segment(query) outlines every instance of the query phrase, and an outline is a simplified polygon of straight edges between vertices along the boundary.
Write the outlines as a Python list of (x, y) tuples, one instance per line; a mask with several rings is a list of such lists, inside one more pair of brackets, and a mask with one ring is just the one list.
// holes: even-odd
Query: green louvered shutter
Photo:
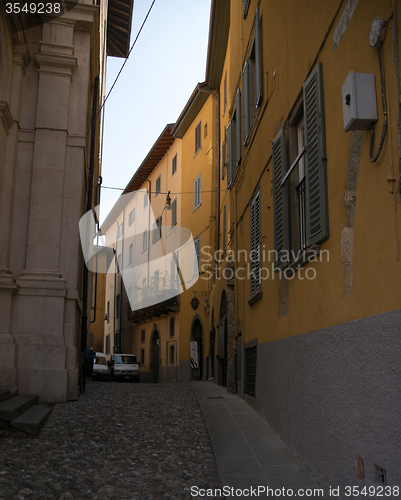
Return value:
[(273, 176), (273, 195), (274, 217), (274, 234), (275, 256), (275, 267), (281, 269), (285, 268), (289, 263), (289, 223), (288, 200), (288, 186), (287, 181), (282, 187), (282, 181), (287, 170), (286, 157), (286, 152), (285, 129), (281, 129), (274, 140), (272, 144)]
[(236, 166), (240, 164), (241, 162), (242, 153), (241, 128), (241, 93), (239, 88), (236, 95), (236, 152)]
[(232, 122), (230, 121), (227, 128), (227, 184), (228, 188), (230, 186), (232, 182), (233, 172), (233, 165), (232, 144)]
[(251, 231), (251, 297), (260, 289), (260, 262), (261, 264), (260, 248), (260, 192), (258, 191), (250, 205)]
[(261, 103), (263, 96), (263, 87), (262, 72), (261, 49), (260, 22), (259, 7), (258, 5), (256, 9), (255, 22), (255, 62), (256, 84), (256, 106), (259, 107)]
[(249, 60), (247, 60), (244, 67), (243, 74), (243, 111), (244, 115), (243, 132), (244, 139), (243, 143), (246, 145), (250, 128), (250, 111), (249, 88)]
[(329, 236), (327, 186), (326, 158), (324, 112), (323, 84), (322, 71), (322, 64), (319, 62), (303, 85), (304, 114), (305, 130), (306, 156), (305, 183), (306, 181), (306, 233), (308, 246), (321, 242)]

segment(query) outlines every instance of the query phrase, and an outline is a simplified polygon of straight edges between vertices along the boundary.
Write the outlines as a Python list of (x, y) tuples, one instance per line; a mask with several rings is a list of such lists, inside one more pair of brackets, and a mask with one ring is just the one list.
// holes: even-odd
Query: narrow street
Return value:
[(0, 500), (39, 499), (63, 500), (72, 498), (87, 499), (136, 499), (140, 500), (169, 498), (183, 500), (191, 497), (190, 489), (194, 484), (201, 488), (220, 487), (217, 469), (204, 419), (197, 400), (190, 386), (186, 384), (138, 384), (111, 382), (88, 382), (86, 392), (75, 402), (56, 405), (45, 427), (37, 438), (26, 437), (14, 432), (0, 440)]

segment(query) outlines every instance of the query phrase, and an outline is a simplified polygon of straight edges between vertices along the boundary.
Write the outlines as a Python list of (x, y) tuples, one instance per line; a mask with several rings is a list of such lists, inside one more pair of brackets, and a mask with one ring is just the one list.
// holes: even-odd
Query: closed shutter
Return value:
[(251, 297), (259, 290), (260, 284), (260, 193), (258, 192), (255, 196), (251, 204)]
[(238, 89), (236, 97), (236, 165), (239, 165), (241, 162), (242, 153), (241, 130), (241, 94), (240, 89)]
[(282, 187), (282, 181), (287, 170), (286, 157), (286, 150), (285, 131), (283, 128), (273, 141), (272, 146), (273, 174), (273, 195), (274, 217), (274, 233), (275, 255), (275, 268), (283, 269), (289, 264), (289, 241), (288, 186), (287, 181)]
[(259, 5), (256, 9), (255, 20), (255, 62), (256, 84), (256, 106), (259, 107), (261, 103), (263, 96), (263, 89), (262, 70), (261, 47), (260, 24)]
[(243, 126), (244, 146), (246, 145), (250, 128), (250, 110), (249, 87), (249, 60), (247, 60), (244, 67), (243, 74), (243, 104), (244, 122)]
[(307, 246), (321, 242), (329, 236), (327, 189), (326, 155), (325, 138), (324, 109), (322, 68), (321, 61), (319, 62), (303, 85), (304, 115), (305, 128), (306, 156), (305, 181), (306, 181), (306, 224)]
[(232, 121), (230, 121), (227, 128), (227, 184), (228, 188), (231, 185), (232, 181), (233, 173), (232, 140)]
[(222, 179), (224, 179), (224, 170), (226, 162), (226, 143), (225, 140), (222, 144)]

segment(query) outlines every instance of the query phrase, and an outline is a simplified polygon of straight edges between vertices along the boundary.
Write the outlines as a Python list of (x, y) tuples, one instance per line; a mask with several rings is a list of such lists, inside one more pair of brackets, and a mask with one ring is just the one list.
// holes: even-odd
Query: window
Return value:
[(134, 207), (130, 213), (129, 212), (128, 220), (128, 224), (130, 227), (133, 223), (135, 219), (135, 209)]
[(245, 63), (243, 73), (243, 117), (244, 115), (243, 124), (244, 129), (243, 134), (243, 142), (245, 146), (248, 142), (250, 133), (252, 129), (257, 109), (260, 107), (263, 95), (263, 83), (262, 76), (261, 53), (260, 26), (259, 8), (257, 6), (255, 17), (255, 31), (253, 44), (248, 58)]
[(122, 271), (121, 270), (122, 261), (121, 254), (118, 254), (117, 259), (118, 268), (118, 272)]
[(156, 197), (160, 192), (161, 188), (161, 177), (159, 174), (159, 176), (156, 180), (156, 188), (155, 193)]
[(173, 316), (170, 320), (170, 329), (169, 334), (170, 338), (173, 338), (175, 333), (175, 319)]
[(194, 209), (195, 209), (200, 205), (201, 201), (201, 177), (199, 174), (199, 177), (195, 179), (194, 184)]
[(247, 15), (249, 6), (250, 0), (244, 0), (242, 1), (243, 5), (243, 18), (245, 19)]
[(230, 186), (235, 175), (237, 167), (241, 162), (242, 153), (241, 132), (241, 94), (240, 89), (238, 89), (236, 99), (236, 107), (231, 120), (228, 125), (227, 130), (227, 186)]
[(329, 235), (327, 190), (324, 109), (322, 67), (320, 61), (303, 85), (303, 96), (287, 130), (283, 129), (278, 133), (272, 144), (273, 174), (275, 265), (277, 269), (283, 269), (310, 247), (327, 239)]
[(199, 273), (199, 269), (200, 251), (200, 237), (195, 240), (194, 241), (195, 250), (194, 255), (194, 275), (196, 275)]
[(144, 209), (146, 209), (148, 205), (148, 195), (147, 191), (144, 195)]
[(105, 318), (106, 322), (109, 323), (110, 321), (110, 301), (107, 301), (106, 317)]
[(224, 205), (223, 209), (223, 213), (222, 236), (222, 250), (225, 251), (226, 249), (226, 234), (227, 230), (226, 211), (226, 205)]
[(195, 155), (201, 148), (201, 120), (195, 128)]
[(106, 335), (106, 343), (105, 348), (105, 352), (108, 356), (110, 353), (110, 335), (108, 335), (110, 334)]
[(141, 343), (145, 343), (145, 333), (146, 333), (144, 329), (142, 329), (141, 332)]
[(159, 270), (155, 270), (154, 273), (154, 287), (156, 291), (159, 291), (160, 274)]
[(140, 363), (141, 365), (145, 365), (145, 349), (141, 349), (140, 352)]
[(256, 379), (257, 357), (257, 345), (246, 348), (245, 349), (245, 394), (255, 397), (256, 393)]
[(117, 223), (117, 230), (116, 230), (117, 232), (116, 237), (117, 239), (123, 235), (123, 222), (119, 223)]
[(171, 365), (175, 365), (175, 345), (173, 344), (174, 345), (169, 345), (169, 364)]
[(121, 308), (120, 294), (117, 294), (116, 299), (116, 305), (115, 318), (119, 318), (120, 316), (120, 306)]
[(172, 162), (172, 176), (176, 173), (177, 169), (177, 154), (176, 154), (173, 159)]
[(162, 226), (162, 216), (159, 216), (153, 224), (153, 238), (152, 242), (155, 243), (161, 238)]
[(133, 247), (133, 243), (131, 243), (129, 247), (129, 264), (132, 264), (133, 260), (133, 253), (134, 255)]
[(258, 190), (254, 196), (250, 206), (251, 246), (250, 262), (251, 268), (251, 297), (253, 297), (260, 291), (261, 285), (260, 267), (261, 261), (260, 248), (261, 244), (260, 229), (260, 191)]
[(148, 234), (146, 230), (143, 233), (143, 246), (142, 248), (143, 252), (147, 250), (147, 248)]
[(207, 122), (204, 126), (204, 138), (208, 137), (207, 136)]
[(172, 226), (175, 226), (177, 223), (177, 199), (175, 199), (172, 204)]
[(176, 288), (176, 284), (178, 277), (177, 265), (174, 257), (173, 257), (170, 262), (170, 287), (171, 289), (175, 289)]

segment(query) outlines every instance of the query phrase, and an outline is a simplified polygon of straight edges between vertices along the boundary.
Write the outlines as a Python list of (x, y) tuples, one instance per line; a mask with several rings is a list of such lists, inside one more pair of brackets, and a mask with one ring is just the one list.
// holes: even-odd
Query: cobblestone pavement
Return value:
[(56, 405), (45, 427), (38, 438), (26, 437), (16, 432), (0, 439), (0, 500), (39, 499), (63, 500), (68, 499), (170, 499), (194, 499), (190, 493), (191, 486), (206, 488), (220, 487), (216, 465), (202, 413), (190, 386), (186, 384), (138, 384), (110, 382), (88, 382), (86, 392), (78, 401)]

